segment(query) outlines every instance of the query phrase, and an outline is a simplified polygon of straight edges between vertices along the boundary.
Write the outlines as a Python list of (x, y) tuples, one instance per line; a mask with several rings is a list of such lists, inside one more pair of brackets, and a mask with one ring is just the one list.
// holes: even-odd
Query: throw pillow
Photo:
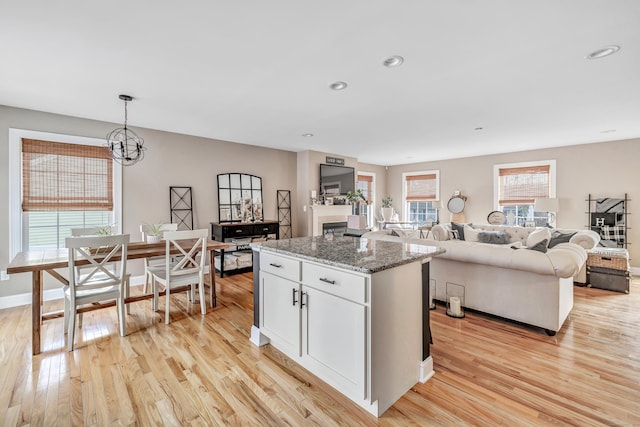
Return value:
[(463, 240), (465, 240), (464, 229), (464, 224), (460, 224), (453, 222), (451, 222), (452, 231), (453, 231), (457, 232), (457, 236), (456, 239)]
[(483, 243), (498, 244), (509, 244), (508, 239), (506, 233), (503, 231), (481, 231), (478, 235), (479, 241)]
[(551, 236), (550, 230), (547, 228), (540, 228), (531, 232), (527, 238), (525, 246), (529, 247), (534, 246), (543, 240), (547, 239), (547, 243), (550, 240)]
[(558, 231), (556, 231), (551, 234), (551, 238), (549, 241), (548, 248), (550, 249), (556, 246), (557, 244), (562, 243), (569, 242), (572, 236), (573, 237), (576, 233), (577, 232), (569, 233), (561, 233)]
[(537, 251), (544, 253), (548, 252), (547, 251), (547, 239), (545, 239), (532, 246), (527, 246), (527, 249)]
[(480, 231), (473, 228), (467, 224), (465, 224), (464, 227), (464, 233), (465, 241), (475, 242), (479, 242), (478, 236), (479, 232)]

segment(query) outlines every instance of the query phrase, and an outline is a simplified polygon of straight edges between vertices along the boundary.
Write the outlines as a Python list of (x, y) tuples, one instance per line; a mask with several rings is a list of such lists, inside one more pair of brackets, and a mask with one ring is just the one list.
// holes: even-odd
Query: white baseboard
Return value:
[(630, 270), (631, 275), (634, 276), (640, 276), (640, 267), (631, 267)]
[(431, 356), (420, 363), (419, 382), (424, 383), (430, 379), (435, 373), (433, 366), (433, 360)]
[[(30, 291), (29, 293), (25, 293), (0, 297), (0, 309), (10, 308), (25, 305), (30, 305), (32, 302), (32, 294)], [(43, 295), (43, 300), (46, 301), (58, 300), (63, 298), (63, 293), (62, 287), (44, 290)], [(130, 286), (138, 286), (144, 284), (144, 276), (136, 276), (131, 277)]]

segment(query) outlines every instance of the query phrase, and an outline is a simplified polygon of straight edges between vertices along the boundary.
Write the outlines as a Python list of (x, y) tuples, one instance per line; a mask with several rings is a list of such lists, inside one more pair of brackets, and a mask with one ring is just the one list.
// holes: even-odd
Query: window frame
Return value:
[[(413, 176), (424, 175), (435, 175), (436, 184), (435, 199), (429, 202), (436, 204), (441, 200), (440, 191), (440, 170), (425, 170), (427, 171), (404, 172), (402, 175), (402, 208), (401, 216), (404, 222), (409, 222), (409, 214), (410, 214), (408, 206), (409, 201), (407, 199), (407, 177)], [(439, 221), (439, 213), (437, 207), (433, 207), (436, 211), (436, 221)]]
[[(494, 164), (493, 169), (493, 186), (494, 210), (502, 211), (499, 199), (500, 199), (500, 169), (533, 167), (540, 166), (549, 166), (549, 198), (556, 198), (556, 160), (543, 160), (541, 161), (534, 161), (499, 164)], [(531, 205), (533, 210), (533, 204)]]
[(371, 227), (373, 222), (374, 214), (373, 210), (376, 202), (376, 175), (374, 172), (360, 171), (356, 171), (356, 188), (357, 190), (358, 176), (364, 176), (371, 177), (370, 193), (368, 201), (369, 201), (367, 212), (367, 227)]
[[(106, 140), (96, 138), (20, 129), (9, 128), (9, 241), (9, 248), (10, 260), (23, 250), (23, 242), (25, 234), (22, 206), (22, 138), (33, 139), (74, 144), (97, 146), (106, 146)], [(113, 161), (113, 217), (115, 224), (116, 232), (122, 233), (122, 165)]]

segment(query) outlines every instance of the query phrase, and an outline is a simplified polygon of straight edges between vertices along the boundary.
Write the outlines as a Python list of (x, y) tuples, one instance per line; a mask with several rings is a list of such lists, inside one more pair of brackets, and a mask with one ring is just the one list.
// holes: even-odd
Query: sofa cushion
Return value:
[[(453, 222), (451, 222), (452, 231), (454, 231), (454, 239), (463, 240), (464, 242), (465, 238), (464, 229), (464, 224), (460, 224)], [(457, 233), (457, 237), (455, 236)]]
[(478, 239), (481, 243), (498, 244), (508, 244), (509, 242), (506, 233), (503, 231), (480, 231), (478, 234)]
[(479, 240), (478, 235), (480, 232), (480, 230), (477, 230), (465, 223), (464, 228), (464, 233), (465, 241), (474, 242), (478, 242)]
[(536, 245), (540, 242), (544, 240), (548, 243), (551, 238), (551, 233), (550, 229), (545, 227), (546, 228), (538, 228), (531, 232), (528, 236), (526, 241), (525, 246), (532, 247)]
[(551, 249), (560, 243), (565, 243), (569, 242), (572, 237), (576, 234), (576, 232), (568, 233), (562, 233), (558, 231), (554, 231), (551, 235), (551, 238), (547, 247)]
[(531, 246), (527, 245), (527, 249), (537, 251), (544, 253), (548, 252), (547, 251), (547, 246), (548, 240), (544, 239)]
[(399, 228), (393, 228), (392, 227), (390, 235), (391, 234), (398, 237), (405, 238), (420, 238), (420, 230), (403, 229)]

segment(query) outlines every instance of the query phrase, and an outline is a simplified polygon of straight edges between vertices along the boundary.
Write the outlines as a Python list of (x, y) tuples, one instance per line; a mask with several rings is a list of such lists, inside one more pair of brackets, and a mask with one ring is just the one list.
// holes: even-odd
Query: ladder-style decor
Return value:
[(178, 230), (192, 230), (193, 228), (192, 187), (186, 187), (170, 186), (170, 213), (171, 223), (178, 223)]
[(291, 198), (289, 190), (277, 190), (277, 197), (278, 219), (280, 227), (279, 235), (281, 239), (288, 239), (292, 238), (291, 206)]

